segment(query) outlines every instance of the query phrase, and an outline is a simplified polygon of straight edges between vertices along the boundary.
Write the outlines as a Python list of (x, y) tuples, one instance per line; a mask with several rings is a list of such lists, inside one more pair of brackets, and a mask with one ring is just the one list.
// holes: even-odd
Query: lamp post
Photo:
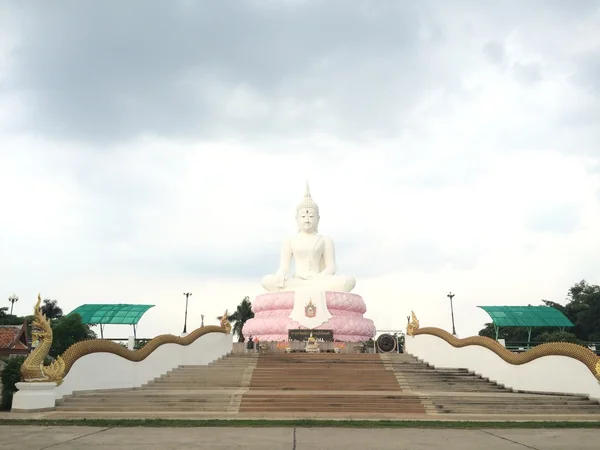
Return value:
[(451, 309), (452, 325), (452, 334), (455, 335), (456, 335), (454, 318), (453, 309), (453, 304), (452, 300), (455, 295), (451, 291), (447, 296), (450, 300)]
[(192, 294), (188, 292), (183, 294), (186, 298), (185, 314), (184, 323), (183, 333), (186, 334), (187, 332), (187, 318), (188, 302), (189, 296), (193, 295)]
[(201, 327), (204, 327), (204, 316), (202, 313), (201, 318)]
[(19, 299), (19, 297), (14, 294), (8, 298), (8, 299), (11, 304), (10, 315), (12, 315), (13, 311), (13, 309), (14, 303), (18, 301)]

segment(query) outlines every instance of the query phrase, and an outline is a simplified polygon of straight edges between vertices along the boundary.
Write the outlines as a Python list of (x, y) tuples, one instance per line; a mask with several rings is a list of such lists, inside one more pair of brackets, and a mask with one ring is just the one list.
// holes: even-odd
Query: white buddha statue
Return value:
[[(318, 234), (319, 214), (319, 207), (313, 200), (307, 183), (303, 201), (296, 207), (296, 218), (298, 230), (296, 234), (285, 240), (281, 249), (280, 264), (275, 274), (265, 276), (262, 280), (263, 287), (268, 291), (295, 291), (308, 289), (312, 291), (336, 291), (349, 292), (354, 288), (356, 283), (354, 278), (336, 274), (334, 245), (331, 239)], [(295, 274), (290, 274), (290, 268), (292, 257), (294, 258)]]

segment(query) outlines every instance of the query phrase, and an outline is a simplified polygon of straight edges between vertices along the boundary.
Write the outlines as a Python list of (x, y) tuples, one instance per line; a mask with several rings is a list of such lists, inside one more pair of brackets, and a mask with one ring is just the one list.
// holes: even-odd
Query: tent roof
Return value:
[(573, 323), (561, 312), (554, 308), (546, 306), (477, 306), (487, 312), (496, 326), (501, 327), (515, 327), (519, 326), (528, 327), (574, 327)]
[(120, 304), (83, 304), (68, 314), (79, 314), (82, 318), (83, 323), (90, 324), (137, 324), (144, 313), (155, 305)]

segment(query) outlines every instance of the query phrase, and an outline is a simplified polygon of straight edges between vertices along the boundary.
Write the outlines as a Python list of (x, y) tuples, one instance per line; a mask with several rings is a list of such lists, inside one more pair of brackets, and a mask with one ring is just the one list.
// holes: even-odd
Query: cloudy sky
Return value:
[[(260, 277), (276, 270), (281, 239), (295, 231), (294, 212), (308, 178), (321, 212), (320, 232), (335, 240), (339, 272), (353, 276), (378, 329), (402, 329), (412, 308), (423, 324), (451, 329), (448, 292), (453, 291), (458, 335), (475, 334), (489, 318), (476, 305), (538, 305), (542, 298), (564, 303), (569, 286), (581, 279), (600, 282), (600, 2), (584, 0), (477, 1), (265, 0), (8, 2), (0, 4), (0, 296), (19, 295), (15, 313), (29, 314), (38, 293), (57, 300), (67, 313), (82, 303), (147, 303), (156, 305), (140, 321), (139, 336), (181, 332), (186, 291), (191, 292), (188, 329), (197, 327), (202, 313), (210, 324), (226, 308), (233, 309), (243, 297), (261, 294)], [(107, 327), (110, 336), (127, 336), (129, 328)]]

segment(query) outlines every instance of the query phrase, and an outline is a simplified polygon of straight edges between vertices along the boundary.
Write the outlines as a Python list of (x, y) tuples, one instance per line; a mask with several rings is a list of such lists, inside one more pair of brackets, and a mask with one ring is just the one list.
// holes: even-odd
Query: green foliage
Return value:
[(134, 349), (137, 350), (141, 349), (151, 341), (151, 339), (137, 339), (135, 340)]
[(577, 337), (574, 333), (566, 331), (555, 330), (552, 332), (545, 332), (538, 336), (538, 340), (542, 342), (569, 342), (579, 344), (585, 344), (585, 342), (577, 338)]
[[(254, 313), (252, 310), (252, 305), (249, 297), (247, 295), (238, 306), (235, 312), (228, 317), (228, 321), (233, 323), (232, 332), (238, 335), (238, 342), (244, 342), (245, 340), (242, 331), (244, 325), (246, 321), (254, 317)], [(222, 316), (220, 316), (216, 319), (221, 320)]]
[(7, 313), (8, 307), (3, 307), (1, 308), (0, 309), (0, 325), (20, 325), (24, 322), (25, 318), (26, 317), (22, 317), (13, 315)]
[(0, 373), (0, 378), (2, 385), (2, 400), (0, 404), (0, 409), (5, 410), (10, 410), (12, 405), (12, 399), (14, 394), (17, 390), (16, 385), (21, 379), (20, 368), (25, 359), (25, 356), (18, 356), (7, 360), (3, 370)]
[(584, 279), (569, 289), (568, 302), (564, 309), (564, 314), (575, 324), (574, 333), (578, 338), (587, 341), (600, 341), (600, 286), (588, 284)]
[(397, 345), (399, 349), (400, 352), (403, 353), (405, 345), (405, 335), (404, 333), (395, 334), (395, 336), (397, 341)]
[[(528, 340), (528, 331), (526, 327), (501, 327), (498, 336), (499, 339), (504, 339), (508, 342), (515, 342), (522, 341), (524, 342)], [(495, 339), (496, 337), (493, 323), (486, 323), (484, 328), (479, 331), (479, 335)], [(531, 341), (539, 341), (539, 336), (545, 332), (557, 330), (554, 328), (532, 328)]]
[(49, 354), (51, 357), (55, 358), (63, 353), (68, 348), (79, 341), (96, 338), (96, 334), (91, 330), (87, 324), (83, 323), (80, 315), (76, 314), (72, 314), (53, 321), (51, 324), (53, 332), (53, 342)]

